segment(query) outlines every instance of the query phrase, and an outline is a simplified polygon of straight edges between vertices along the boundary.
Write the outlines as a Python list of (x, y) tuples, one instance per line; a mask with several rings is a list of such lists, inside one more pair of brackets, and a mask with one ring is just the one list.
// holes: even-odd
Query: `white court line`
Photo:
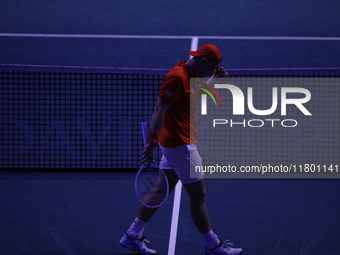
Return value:
[(177, 234), (178, 224), (179, 216), (180, 204), (181, 198), (182, 184), (179, 180), (175, 188), (174, 200), (172, 216), (171, 223), (170, 234), (168, 251), (168, 255), (173, 255), (175, 254), (175, 250)]
[(193, 40), (194, 38), (201, 39), (227, 40), (285, 40), (295, 40), (318, 41), (340, 41), (340, 37), (322, 37), (288, 36), (189, 36), (167, 35), (116, 35), (94, 34), (51, 34), (19, 33), (0, 33), (0, 37), (30, 37), (53, 38), (86, 38), (109, 39), (188, 39)]

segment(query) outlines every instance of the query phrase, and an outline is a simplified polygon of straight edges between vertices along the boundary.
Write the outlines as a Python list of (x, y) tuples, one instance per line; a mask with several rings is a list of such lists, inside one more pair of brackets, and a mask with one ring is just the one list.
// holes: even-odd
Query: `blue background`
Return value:
[[(10, 1), (1, 1), (0, 33), (72, 34), (119, 35), (164, 35), (187, 36), (296, 36), (319, 37), (338, 37), (336, 41), (294, 40), (242, 40), (200, 39), (199, 44), (214, 43), (221, 49), (224, 59), (223, 65), (227, 68), (273, 68), (330, 67), (339, 67), (340, 41), (339, 21), (340, 5), (339, 1), (307, 1), (272, 1), (266, 0), (254, 1), (250, 0), (242, 1), (162, 1), (114, 1), (104, 0), (86, 1), (46, 0), (40, 1), (12, 0)], [(0, 36), (0, 63), (75, 66), (133, 67), (144, 68), (170, 68), (181, 59), (187, 59), (191, 43), (191, 39), (122, 39), (56, 38), (8, 37)]]

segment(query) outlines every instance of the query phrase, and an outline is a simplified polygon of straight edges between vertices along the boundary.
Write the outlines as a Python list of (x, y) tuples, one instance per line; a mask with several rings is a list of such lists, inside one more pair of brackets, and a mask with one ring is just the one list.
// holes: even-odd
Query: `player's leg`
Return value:
[(189, 196), (190, 204), (190, 210), (192, 219), (195, 225), (201, 234), (205, 244), (205, 255), (223, 254), (234, 255), (239, 255), (243, 250), (239, 248), (235, 248), (231, 247), (230, 243), (221, 243), (216, 234), (212, 231), (208, 211), (206, 205), (206, 193), (205, 180), (201, 178), (198, 182), (183, 184)]
[(200, 233), (205, 233), (212, 229), (211, 228), (209, 216), (208, 211), (206, 205), (206, 194), (205, 181), (206, 180), (202, 179), (199, 181), (194, 183), (184, 184), (183, 185), (185, 188), (189, 196), (191, 217), (194, 223)]
[[(196, 166), (201, 166), (202, 162), (196, 146), (191, 144), (189, 147), (190, 155), (186, 154), (184, 158), (182, 157), (177, 157), (177, 160), (181, 162), (184, 167), (181, 167), (177, 172), (189, 196), (191, 217), (195, 225), (201, 234), (204, 241), (205, 247), (205, 255), (223, 254), (234, 255), (239, 255), (242, 251), (242, 249), (230, 247), (230, 243), (221, 243), (216, 234), (212, 230), (209, 217), (208, 211), (206, 205), (206, 193), (205, 181), (201, 173), (195, 171)], [(191, 171), (187, 170), (191, 167)], [(184, 160), (185, 157), (188, 160)]]

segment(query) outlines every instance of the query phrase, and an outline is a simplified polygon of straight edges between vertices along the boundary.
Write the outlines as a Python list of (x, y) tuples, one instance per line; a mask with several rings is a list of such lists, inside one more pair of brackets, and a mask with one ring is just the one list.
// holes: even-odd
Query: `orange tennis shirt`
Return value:
[(175, 147), (186, 144), (197, 143), (197, 133), (196, 106), (198, 90), (197, 86), (190, 86), (190, 76), (184, 60), (182, 60), (164, 76), (159, 93), (160, 98), (171, 105), (165, 115), (165, 119), (160, 133), (159, 140), (160, 144), (165, 147)]

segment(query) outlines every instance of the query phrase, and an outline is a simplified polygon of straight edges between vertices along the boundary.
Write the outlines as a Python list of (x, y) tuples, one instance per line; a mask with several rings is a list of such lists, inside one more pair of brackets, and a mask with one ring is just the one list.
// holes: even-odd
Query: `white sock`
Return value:
[(140, 239), (142, 236), (144, 229), (147, 223), (141, 220), (136, 217), (134, 221), (130, 227), (127, 232), (128, 235), (133, 238)]
[(203, 239), (206, 247), (209, 249), (211, 249), (217, 246), (220, 242), (216, 234), (211, 230), (207, 232), (202, 234)]

